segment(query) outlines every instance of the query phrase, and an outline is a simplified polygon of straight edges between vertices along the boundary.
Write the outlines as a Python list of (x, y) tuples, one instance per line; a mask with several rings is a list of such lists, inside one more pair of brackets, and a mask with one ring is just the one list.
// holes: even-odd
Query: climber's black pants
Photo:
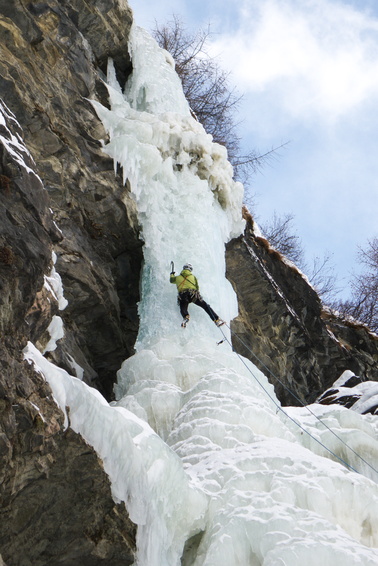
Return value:
[(189, 303), (193, 303), (200, 307), (204, 309), (209, 316), (213, 321), (217, 320), (219, 318), (217, 314), (213, 310), (208, 303), (205, 302), (198, 291), (192, 290), (186, 290), (179, 293), (178, 296), (178, 304), (180, 308), (180, 313), (184, 319), (188, 314), (188, 307)]

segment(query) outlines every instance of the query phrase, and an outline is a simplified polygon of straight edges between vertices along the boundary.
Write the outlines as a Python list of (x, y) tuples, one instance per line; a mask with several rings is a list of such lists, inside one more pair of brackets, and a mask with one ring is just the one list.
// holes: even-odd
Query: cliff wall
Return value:
[(322, 306), (319, 296), (302, 273), (256, 232), (252, 217), (245, 211), (247, 222), (245, 234), (227, 245), (227, 275), (233, 285), (238, 297), (239, 315), (231, 324), (234, 348), (255, 363), (268, 377), (273, 384), (280, 401), (288, 405), (297, 405), (314, 402), (317, 397), (337, 380), (346, 369), (367, 380), (378, 380), (378, 337), (362, 325), (344, 320)]
[[(132, 353), (138, 326), (136, 304), (138, 299), (141, 252), (135, 208), (128, 189), (114, 173), (112, 161), (102, 154), (100, 140), (106, 135), (87, 99), (106, 100), (102, 79), (108, 57), (113, 57), (120, 82), (124, 82), (130, 68), (127, 43), (132, 17), (127, 4), (118, 0), (96, 1), (31, 2), (0, 0), (1, 53), (0, 62), (0, 96), (5, 104), (0, 125), (0, 350), (0, 553), (7, 566), (56, 564), (67, 565), (130, 564), (133, 560), (135, 530), (123, 505), (115, 505), (111, 495), (109, 481), (96, 454), (77, 434), (63, 428), (63, 418), (45, 381), (23, 361), (22, 351), (29, 339), (44, 349), (50, 338), (47, 329), (54, 315), (64, 316), (65, 334), (55, 350), (45, 354), (74, 375), (83, 373), (83, 378), (109, 396), (120, 362)], [(56, 267), (63, 279), (68, 306), (61, 313), (56, 298), (44, 281), (53, 268), (52, 250), (57, 256)]]

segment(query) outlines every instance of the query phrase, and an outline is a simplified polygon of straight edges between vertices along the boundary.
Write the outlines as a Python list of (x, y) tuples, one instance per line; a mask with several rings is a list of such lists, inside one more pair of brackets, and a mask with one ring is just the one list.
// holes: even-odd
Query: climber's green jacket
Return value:
[(177, 287), (179, 293), (189, 289), (193, 289), (199, 291), (199, 285), (196, 277), (192, 274), (190, 270), (182, 270), (180, 275), (176, 276), (171, 272), (170, 279), (170, 283), (175, 283)]

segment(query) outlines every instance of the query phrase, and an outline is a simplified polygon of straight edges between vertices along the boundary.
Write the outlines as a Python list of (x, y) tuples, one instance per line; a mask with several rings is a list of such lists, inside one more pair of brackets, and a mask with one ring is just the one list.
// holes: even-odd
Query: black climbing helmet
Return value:
[(190, 263), (186, 263), (185, 265), (184, 263), (183, 270), (187, 270), (191, 271), (193, 270), (193, 266)]

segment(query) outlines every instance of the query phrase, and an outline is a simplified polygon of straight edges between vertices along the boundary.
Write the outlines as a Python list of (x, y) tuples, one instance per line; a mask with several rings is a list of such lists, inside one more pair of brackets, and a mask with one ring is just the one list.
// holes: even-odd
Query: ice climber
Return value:
[(216, 325), (220, 326), (224, 324), (224, 321), (220, 319), (208, 303), (205, 302), (200, 294), (198, 280), (192, 272), (193, 268), (190, 263), (186, 263), (183, 267), (180, 275), (176, 276), (174, 270), (170, 274), (170, 283), (175, 283), (178, 291), (178, 303), (183, 320), (181, 326), (185, 328), (189, 320), (190, 316), (188, 312), (188, 307), (189, 303), (193, 303), (203, 308)]

